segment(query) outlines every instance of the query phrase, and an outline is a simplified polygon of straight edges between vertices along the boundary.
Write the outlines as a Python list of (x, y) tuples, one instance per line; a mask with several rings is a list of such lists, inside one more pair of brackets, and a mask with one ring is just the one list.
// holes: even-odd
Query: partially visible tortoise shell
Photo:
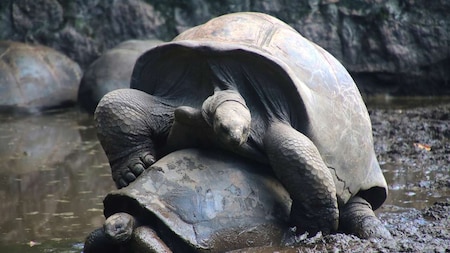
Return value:
[(126, 212), (136, 217), (146, 224), (159, 231), (163, 240), (169, 243), (179, 238), (183, 243), (198, 251), (218, 252), (247, 247), (268, 245), (281, 241), (283, 233), (287, 231), (287, 223), (291, 202), (289, 195), (279, 182), (269, 173), (270, 169), (261, 164), (244, 160), (238, 156), (219, 151), (188, 149), (174, 152), (160, 159), (128, 186), (110, 193), (104, 200), (104, 213), (106, 217), (119, 212)]
[(0, 108), (4, 110), (14, 110), (33, 111), (56, 107), (67, 104), (72, 104), (76, 103), (78, 87), (81, 78), (82, 72), (78, 64), (63, 54), (53, 49), (44, 46), (36, 45), (30, 45), (18, 42), (6, 41), (0, 41)]
[(303, 37), (291, 27), (276, 18), (260, 13), (234, 13), (215, 18), (204, 24), (190, 29), (176, 37), (173, 41), (159, 46), (142, 55), (136, 64), (132, 78), (131, 87), (162, 98), (174, 106), (187, 105), (200, 108), (203, 101), (217, 89), (237, 89), (246, 101), (252, 116), (252, 131), (248, 143), (256, 149), (261, 149), (263, 135), (268, 124), (274, 119), (281, 120), (288, 123), (311, 139), (318, 149), (325, 163), (332, 171), (336, 184), (338, 198), (340, 205), (359, 192), (371, 203), (375, 210), (385, 201), (387, 194), (387, 185), (376, 158), (373, 145), (371, 124), (367, 110), (355, 83), (344, 67), (331, 55), (320, 47)]
[(130, 85), (130, 80), (134, 65), (137, 59), (141, 54), (157, 45), (162, 43), (162, 41), (156, 40), (129, 40), (123, 42), (104, 53), (89, 66), (83, 76), (78, 93), (78, 101), (82, 108), (86, 109), (89, 112), (93, 113), (98, 103), (103, 96), (110, 91), (121, 88), (128, 88)]

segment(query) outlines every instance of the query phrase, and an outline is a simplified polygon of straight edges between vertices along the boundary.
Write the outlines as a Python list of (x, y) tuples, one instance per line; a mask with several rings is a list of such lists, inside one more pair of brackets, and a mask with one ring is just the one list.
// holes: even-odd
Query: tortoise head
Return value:
[(243, 97), (239, 93), (238, 91), (229, 89), (231, 90), (216, 90), (213, 95), (212, 95), (205, 100), (202, 106), (202, 114), (205, 120), (213, 129), (214, 133), (219, 140), (221, 142), (230, 148), (234, 148), (239, 146), (246, 142), (250, 133), (251, 123), (251, 115)]
[(217, 107), (213, 116), (212, 122), (212, 126), (214, 131), (218, 138), (221, 142), (232, 147), (236, 147), (241, 145), (246, 142), (250, 133), (251, 123), (251, 117), (250, 112), (247, 107), (243, 104), (237, 101), (231, 100), (226, 100)]

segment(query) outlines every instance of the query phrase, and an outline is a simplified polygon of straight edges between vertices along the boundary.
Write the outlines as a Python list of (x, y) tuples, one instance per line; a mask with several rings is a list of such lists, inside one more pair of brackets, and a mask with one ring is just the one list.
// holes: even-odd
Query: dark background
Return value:
[(450, 17), (450, 1), (445, 0), (294, 0), (150, 0), (3, 0), (0, 3), (0, 40), (12, 40), (46, 45), (63, 52), (85, 69), (104, 52), (121, 42), (130, 39), (144, 39), (155, 38), (167, 41), (186, 29), (202, 23), (221, 14), (242, 11), (256, 11), (271, 14), (288, 23), (305, 36), (326, 49), (342, 62), (352, 75), (364, 94), (419, 95), (450, 95)]

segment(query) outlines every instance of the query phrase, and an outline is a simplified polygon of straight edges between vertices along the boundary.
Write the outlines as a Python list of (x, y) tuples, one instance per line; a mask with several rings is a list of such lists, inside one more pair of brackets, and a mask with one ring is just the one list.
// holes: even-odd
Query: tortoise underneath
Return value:
[[(244, 248), (272, 246), (282, 246), (295, 242), (294, 235), (288, 228), (288, 223), (291, 200), (286, 190), (274, 176), (270, 168), (266, 165), (249, 160), (228, 152), (219, 152), (215, 150), (186, 149), (170, 153), (156, 162), (127, 187), (109, 193), (104, 200), (104, 214), (107, 219), (103, 227), (93, 231), (86, 240), (84, 253), (143, 252), (222, 252)], [(348, 205), (349, 211), (358, 211), (358, 205)]]
[(280, 244), (287, 229), (287, 223), (291, 201), (284, 187), (275, 179), (267, 165), (255, 163), (233, 154), (211, 150), (187, 149), (173, 152), (157, 161), (129, 186), (109, 193), (104, 200), (104, 213), (107, 218), (104, 227), (93, 231), (86, 241), (84, 252), (145, 252), (189, 252), (193, 251), (222, 252), (242, 248)]
[(289, 193), (292, 203), (289, 222), (300, 233), (307, 232), (312, 235), (320, 231), (326, 234), (335, 231), (339, 228), (364, 238), (373, 237), (390, 237), (389, 233), (376, 218), (373, 211), (383, 203), (387, 196), (387, 186), (374, 152), (371, 125), (368, 113), (357, 87), (345, 68), (332, 56), (320, 47), (307, 40), (286, 24), (271, 16), (259, 13), (236, 13), (222, 16), (182, 33), (172, 41), (156, 47), (143, 54), (136, 63), (132, 76), (131, 89), (122, 89), (110, 92), (100, 102), (95, 113), (96, 125), (99, 139), (110, 162), (114, 181), (119, 188), (126, 186), (157, 160), (175, 150), (191, 147), (229, 150), (241, 156), (268, 164)]

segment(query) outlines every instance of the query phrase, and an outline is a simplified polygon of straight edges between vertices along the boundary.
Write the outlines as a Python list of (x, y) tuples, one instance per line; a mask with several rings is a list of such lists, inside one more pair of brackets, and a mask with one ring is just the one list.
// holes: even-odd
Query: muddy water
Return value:
[(102, 210), (102, 198), (113, 187), (106, 158), (101, 149), (96, 139), (90, 116), (80, 113), (75, 110), (71, 110), (38, 116), (16, 116), (0, 115), (0, 203), (0, 252), (81, 252), (81, 243), (85, 235), (94, 228), (99, 226), (103, 223)]
[(372, 98), (367, 101), (372, 122), (374, 135), (375, 149), (383, 169), (384, 174), (389, 185), (389, 196), (383, 209), (394, 210), (401, 208), (409, 208), (422, 209), (438, 201), (450, 202), (450, 102), (450, 98), (446, 97), (438, 98), (434, 97), (422, 98), (413, 97), (407, 98), (385, 98)]
[[(96, 139), (90, 116), (73, 109), (36, 116), (22, 116), (0, 115), (0, 252), (81, 252), (83, 239), (92, 230), (102, 224), (102, 200), (106, 193), (114, 188), (110, 175), (106, 158)], [(445, 112), (435, 112), (430, 124), (429, 110), (413, 109), (414, 113), (407, 111), (404, 103), (391, 104), (369, 101), (370, 112), (373, 121), (376, 149), (390, 188), (390, 195), (384, 206), (377, 211), (378, 215), (387, 218), (399, 213), (406, 213), (400, 218), (412, 221), (411, 210), (421, 210), (432, 205), (436, 201), (450, 203), (449, 155), (450, 151), (448, 127), (450, 120)], [(432, 103), (426, 100), (419, 100), (414, 106)], [(416, 123), (411, 123), (417, 117)]]

